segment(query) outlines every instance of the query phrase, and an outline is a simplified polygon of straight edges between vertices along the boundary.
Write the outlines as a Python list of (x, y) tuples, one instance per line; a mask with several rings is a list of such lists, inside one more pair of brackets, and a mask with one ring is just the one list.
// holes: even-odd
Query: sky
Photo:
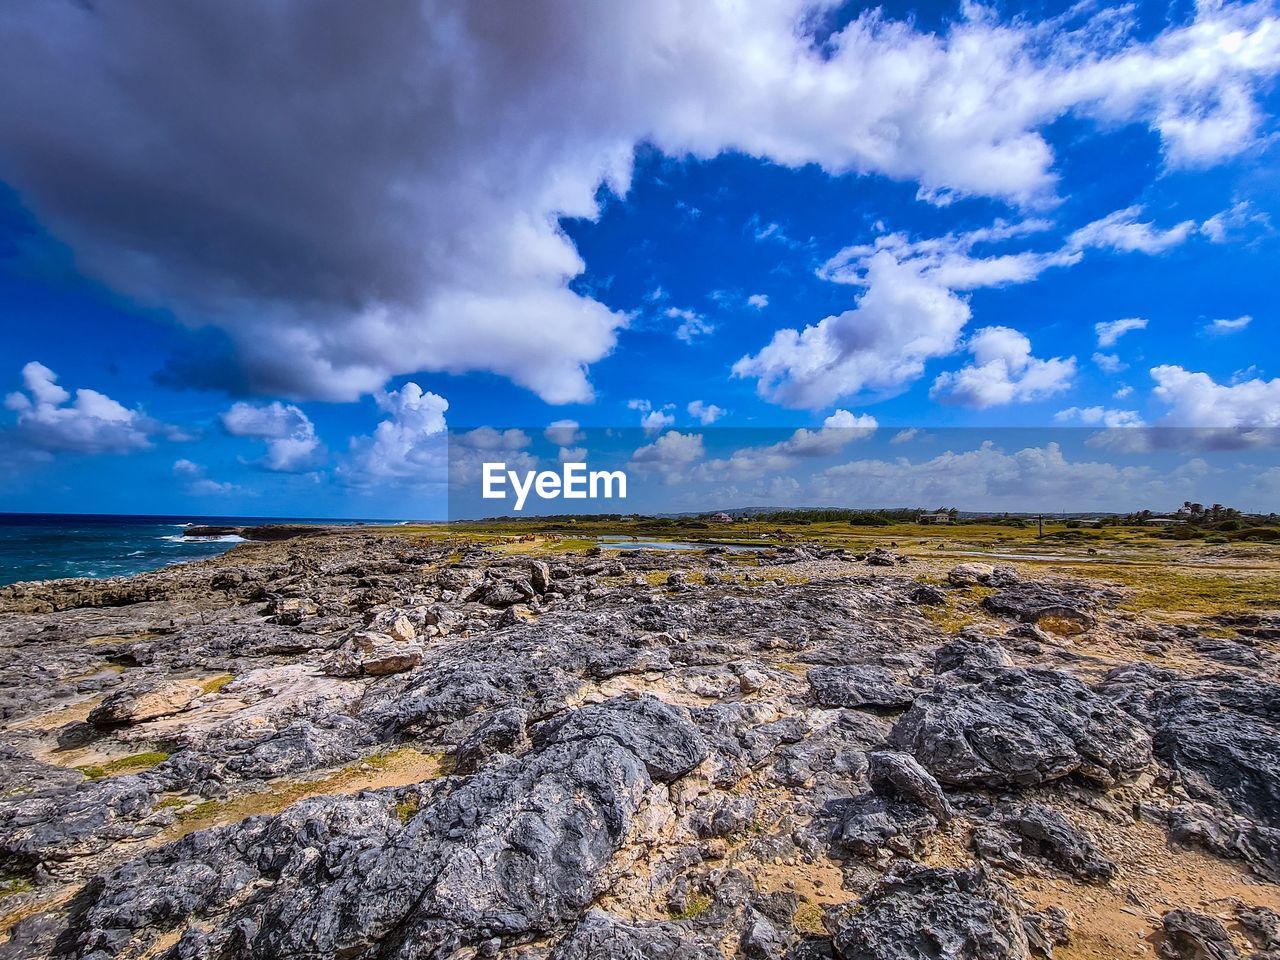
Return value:
[[(673, 504), (700, 478), (698, 509), (766, 504), (863, 506), (896, 495), (973, 509), (998, 506), (997, 490), (1118, 510), (1233, 497), (1251, 510), (1280, 508), (1280, 375), (1275, 359), (1280, 178), (1280, 10), (1272, 3), (861, 6), (836, 2), (656, 0), (642, 5), (550, 0), (518, 4), (288, 0), (250, 8), (215, 2), (94, 5), (66, 0), (13, 0), (0, 14), (0, 364), (0, 511), (430, 518), (448, 513), (447, 461), (494, 449), (525, 465), (553, 465), (607, 434), (610, 454), (661, 477)], [(818, 436), (839, 436), (828, 461), (795, 454)]]

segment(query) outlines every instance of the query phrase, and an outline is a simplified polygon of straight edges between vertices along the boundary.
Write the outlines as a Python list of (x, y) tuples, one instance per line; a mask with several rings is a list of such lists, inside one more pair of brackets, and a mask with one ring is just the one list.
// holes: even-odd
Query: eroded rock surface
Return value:
[[(1090, 635), (1110, 632), (1105, 590), (998, 565), (943, 566), (916, 580), (920, 558), (889, 550), (857, 554), (794, 542), (758, 554), (577, 551), (536, 556), (368, 533), (332, 533), (239, 546), (223, 557), (118, 581), (20, 585), (0, 590), (0, 771), (1, 958), (220, 960), (263, 958), (578, 960), (585, 957), (784, 960), (927, 957), (984, 960), (1046, 955), (1075, 933), (1064, 909), (1021, 894), (1030, 879), (1056, 883), (1083, 903), (1127, 889), (1141, 860), (1126, 839), (1136, 812), (1146, 830), (1274, 878), (1279, 868), (1276, 678), (1256, 674), (1273, 661), (1261, 637), (1256, 658), (1206, 656), (1220, 673), (1100, 666), (1050, 630), (1064, 605), (1088, 615)], [(1262, 950), (1275, 915), (1242, 899), (1238, 924)], [(961, 600), (983, 621), (953, 634), (939, 624)], [(1202, 634), (1189, 628), (1172, 640), (1193, 653)]]
[(859, 903), (857, 908), (838, 921), (834, 942), (837, 955), (845, 960), (918, 960), (923, 957), (945, 960), (1026, 960), (1031, 956), (1025, 932), (1010, 889), (976, 871), (933, 868), (898, 862)]
[(1106, 787), (1143, 771), (1152, 759), (1149, 734), (1125, 712), (1066, 673), (1039, 668), (954, 669), (939, 678), (932, 691), (919, 697), (894, 728), (890, 739), (898, 748), (913, 754), (941, 782), (957, 786), (1024, 787), (1036, 785), (1074, 775)]

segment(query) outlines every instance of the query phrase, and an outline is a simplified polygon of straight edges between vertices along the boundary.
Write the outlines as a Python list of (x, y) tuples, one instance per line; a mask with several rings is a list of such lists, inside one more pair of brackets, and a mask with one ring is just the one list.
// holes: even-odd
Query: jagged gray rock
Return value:
[(869, 754), (868, 777), (872, 790), (879, 795), (912, 802), (926, 809), (941, 823), (946, 823), (952, 816), (951, 808), (936, 779), (910, 755), (885, 751), (877, 751)]
[(1092, 611), (1095, 601), (1089, 593), (1077, 589), (1069, 592), (1065, 585), (1053, 585), (1037, 582), (1027, 582), (1008, 587), (982, 600), (983, 608), (994, 615), (1010, 617), (1024, 623), (1032, 624), (1051, 633), (1068, 636), (1082, 633), (1093, 628), (1096, 622)]
[(833, 942), (837, 955), (845, 960), (919, 960), (922, 956), (942, 960), (1024, 960), (1030, 956), (1026, 934), (1009, 889), (976, 871), (931, 868), (900, 861), (857, 904), (857, 909), (839, 917)]
[(1151, 759), (1151, 741), (1145, 730), (1128, 715), (1072, 677), (1054, 670), (1008, 668), (981, 670), (955, 670), (942, 675), (932, 690), (919, 696), (894, 727), (889, 739), (896, 748), (911, 753), (943, 784), (1000, 788), (1037, 785), (1074, 774), (1105, 787), (1145, 770)]
[(937, 675), (961, 668), (1005, 667), (1012, 666), (1012, 661), (1004, 647), (997, 641), (992, 639), (961, 636), (940, 646), (934, 655), (934, 670)]
[(549, 727), (530, 756), (471, 776), (402, 825), (387, 797), (376, 793), (303, 801), (276, 817), (261, 817), (184, 838), (116, 869), (93, 885), (73, 915), (65, 940), (68, 957), (117, 952), (131, 931), (168, 929), (221, 914), (252, 885), (258, 894), (231, 909), (212, 936), (197, 932), (207, 958), (356, 955), (378, 943), (386, 956), (445, 958), (461, 947), (499, 935), (545, 932), (578, 915), (606, 888), (611, 858), (627, 839), (652, 782), (649, 769), (668, 782), (696, 765), (705, 749), (692, 725), (669, 707), (651, 700), (616, 700), (575, 711), (572, 720)]
[(1027, 803), (999, 807), (990, 826), (979, 827), (974, 833), (974, 848), (985, 860), (1019, 872), (1027, 872), (1029, 868), (1026, 858), (1043, 860), (1086, 882), (1106, 882), (1116, 875), (1116, 865), (1104, 856), (1091, 839), (1078, 829), (1061, 813), (1038, 804)]
[(1061, 907), (1052, 906), (1041, 910), (1023, 914), (1022, 920), (1032, 954), (1052, 960), (1054, 948), (1071, 943), (1071, 939), (1068, 915)]
[(808, 681), (816, 703), (826, 707), (871, 707), (898, 708), (908, 706), (915, 698), (918, 692), (898, 682), (890, 672), (882, 668), (866, 665), (833, 667), (816, 667), (809, 670)]
[(1177, 909), (1165, 913), (1162, 918), (1162, 939), (1160, 945), (1161, 955), (1172, 960), (1236, 960), (1239, 956), (1226, 929), (1217, 919), (1185, 909)]
[(681, 922), (627, 923), (598, 910), (590, 910), (551, 953), (550, 960), (597, 960), (604, 957), (613, 960), (720, 960), (722, 955), (712, 944), (698, 940), (690, 923)]

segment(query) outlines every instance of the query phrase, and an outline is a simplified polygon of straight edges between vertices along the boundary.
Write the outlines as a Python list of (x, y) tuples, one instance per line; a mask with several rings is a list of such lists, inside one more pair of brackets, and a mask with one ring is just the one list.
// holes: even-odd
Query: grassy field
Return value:
[[(752, 520), (723, 524), (652, 518), (585, 518), (576, 520), (531, 518), (381, 528), (385, 532), (454, 543), (460, 548), (479, 544), (502, 552), (549, 556), (585, 550), (600, 543), (602, 536), (683, 542), (700, 547), (725, 544), (768, 546), (809, 541), (862, 553), (877, 547), (890, 548), (927, 564), (925, 579), (950, 565), (968, 559), (1005, 560), (1041, 575), (1096, 579), (1121, 587), (1127, 595), (1122, 608), (1173, 622), (1280, 608), (1280, 542), (1231, 540), (1219, 536), (1173, 537), (1160, 525), (1111, 526), (1081, 529), (1061, 521), (1046, 520), (1042, 535), (1034, 521), (1021, 526), (996, 523), (853, 525), (846, 522), (768, 523)], [(943, 615), (963, 618), (966, 614), (955, 610)], [(734, 558), (750, 564), (749, 554)]]

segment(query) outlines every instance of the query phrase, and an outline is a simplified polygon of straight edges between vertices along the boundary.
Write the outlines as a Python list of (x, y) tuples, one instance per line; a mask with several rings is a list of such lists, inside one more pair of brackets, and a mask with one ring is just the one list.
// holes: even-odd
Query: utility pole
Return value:
[(1044, 519), (1043, 514), (1037, 516), (1038, 524), (1038, 538), (1043, 538), (1044, 534), (1043, 529), (1043, 525)]

